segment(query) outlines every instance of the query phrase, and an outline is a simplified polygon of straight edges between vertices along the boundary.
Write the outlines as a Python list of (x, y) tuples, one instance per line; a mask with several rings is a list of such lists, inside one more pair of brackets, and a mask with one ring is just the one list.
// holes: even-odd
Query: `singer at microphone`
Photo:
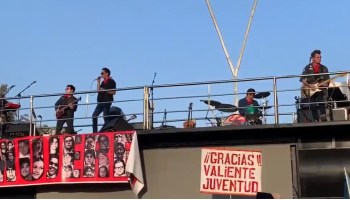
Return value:
[[(97, 79), (97, 92), (98, 90), (97, 101), (98, 103), (94, 111), (92, 116), (93, 120), (93, 133), (97, 133), (98, 129), (97, 125), (98, 123), (98, 119), (97, 117), (103, 112), (104, 119), (105, 123), (108, 122), (108, 115), (110, 115), (110, 109), (111, 105), (114, 100), (113, 95), (117, 94), (116, 93), (116, 82), (110, 77), (111, 71), (107, 68), (102, 68), (101, 77), (100, 75)], [(108, 90), (109, 91), (104, 91), (104, 90)], [(103, 81), (100, 80), (103, 79)]]

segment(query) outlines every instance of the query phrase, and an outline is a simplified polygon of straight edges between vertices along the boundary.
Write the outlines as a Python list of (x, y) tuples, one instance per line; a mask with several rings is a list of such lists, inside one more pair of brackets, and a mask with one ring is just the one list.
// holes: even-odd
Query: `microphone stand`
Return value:
[(5, 99), (5, 97), (11, 90), (11, 89), (15, 87), (15, 85), (13, 85), (8, 88), (7, 89), (3, 95), (4, 97)]
[(40, 125), (39, 123), (40, 130), (42, 128), (41, 123), (42, 125), (42, 116), (40, 115), (38, 115), (38, 118), (40, 118)]
[[(33, 82), (21, 91), (14, 97), (19, 97), (18, 99), (18, 103), (20, 106), (20, 101), (21, 93), (28, 89), (29, 87), (35, 83), (37, 82), (35, 81), (33, 81)], [(19, 108), (17, 111), (17, 119), (19, 122), (20, 115), (19, 111), (21, 110)]]
[(165, 128), (166, 126), (166, 122), (167, 118), (166, 120), (167, 116), (167, 112), (165, 108), (164, 113), (163, 120), (161, 125), (160, 128)]

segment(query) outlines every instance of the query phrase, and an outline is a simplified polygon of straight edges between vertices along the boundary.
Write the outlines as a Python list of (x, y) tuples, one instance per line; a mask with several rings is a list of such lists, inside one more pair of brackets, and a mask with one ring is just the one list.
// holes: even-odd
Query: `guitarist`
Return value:
[(58, 112), (63, 110), (64, 111), (60, 118), (60, 119), (57, 120), (56, 130), (56, 134), (60, 134), (64, 124), (65, 122), (67, 125), (67, 133), (74, 134), (75, 134), (74, 129), (73, 123), (74, 113), (77, 109), (77, 98), (72, 95), (75, 91), (75, 87), (72, 85), (67, 85), (65, 90), (67, 94), (65, 94), (59, 98), (55, 105), (56, 112)]
[[(309, 103), (318, 102), (325, 102), (318, 105), (320, 113), (320, 117), (318, 114), (318, 110), (317, 105), (313, 104), (310, 104), (310, 108), (312, 111), (313, 120), (316, 121), (327, 121), (326, 114), (326, 104), (328, 93), (328, 92), (327, 88), (322, 88), (321, 91), (317, 92), (310, 97), (309, 97), (308, 101)], [(328, 68), (325, 66), (321, 64), (321, 51), (319, 50), (314, 50), (311, 54), (310, 60), (309, 64), (305, 66), (303, 70), (302, 75), (316, 74), (323, 73), (328, 73)], [(301, 77), (300, 80), (305, 88), (308, 88), (315, 89), (315, 84), (319, 83), (326, 80), (330, 79), (330, 75), (313, 75), (315, 76)], [(328, 87), (329, 83), (330, 82), (327, 82), (321, 85), (318, 85), (318, 87)]]

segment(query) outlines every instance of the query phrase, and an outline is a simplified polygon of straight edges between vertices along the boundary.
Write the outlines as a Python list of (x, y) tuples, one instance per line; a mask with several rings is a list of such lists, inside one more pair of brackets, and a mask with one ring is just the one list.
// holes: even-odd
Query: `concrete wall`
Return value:
[[(199, 193), (200, 179), (200, 170), (201, 148), (178, 148), (176, 149), (152, 149), (143, 151), (145, 173), (144, 173), (147, 189), (141, 198), (212, 198), (212, 195)], [(252, 146), (236, 147), (234, 148), (256, 149), (261, 150), (263, 157), (262, 180), (262, 187), (263, 191), (280, 193), (283, 198), (293, 198), (292, 193), (292, 180), (290, 146), (286, 145), (268, 145)], [(110, 185), (81, 185), (77, 186), (73, 185), (67, 186), (54, 186), (38, 188), (37, 198), (94, 198), (98, 199), (105, 198), (135, 198), (128, 185), (123, 185), (114, 184)]]

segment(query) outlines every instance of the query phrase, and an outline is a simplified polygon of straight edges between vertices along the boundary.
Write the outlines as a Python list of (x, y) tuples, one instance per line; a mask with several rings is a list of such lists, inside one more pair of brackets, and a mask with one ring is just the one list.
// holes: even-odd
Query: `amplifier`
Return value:
[[(24, 137), (29, 136), (30, 128), (30, 124), (28, 123), (20, 123), (16, 124), (4, 124), (2, 128), (2, 136), (0, 137), (7, 139), (13, 138)], [(32, 123), (32, 128), (34, 128), (33, 124)]]
[(143, 130), (143, 122), (133, 122), (135, 123), (130, 123), (130, 124), (133, 128), (135, 130)]
[(348, 113), (346, 108), (337, 108), (333, 109), (332, 113), (333, 115), (333, 120), (336, 121), (341, 121), (348, 120)]

